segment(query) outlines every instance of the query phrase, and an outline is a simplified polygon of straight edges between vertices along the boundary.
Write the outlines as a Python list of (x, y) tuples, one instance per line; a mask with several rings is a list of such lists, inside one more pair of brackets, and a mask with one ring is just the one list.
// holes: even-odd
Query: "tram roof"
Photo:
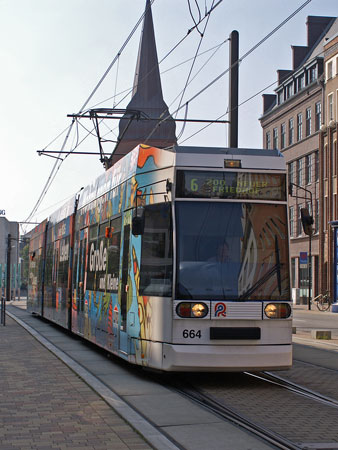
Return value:
[[(79, 207), (81, 207), (112, 189), (122, 182), (135, 175), (167, 167), (182, 167), (194, 169), (224, 169), (224, 160), (229, 159), (241, 159), (241, 169), (258, 170), (285, 170), (285, 161), (281, 151), (274, 149), (268, 150), (264, 149), (213, 147), (185, 146), (174, 146), (164, 149), (142, 145), (139, 145), (131, 152), (127, 154), (90, 184), (86, 186), (79, 196)], [(52, 214), (48, 219), (53, 223), (57, 223), (70, 215), (74, 211), (75, 195), (64, 205)], [(155, 165), (147, 166), (147, 163), (153, 159)]]
[(205, 154), (217, 154), (239, 156), (244, 156), (277, 157), (283, 157), (282, 153), (276, 149), (264, 149), (242, 148), (213, 147), (182, 146), (174, 146), (166, 150), (171, 150), (177, 153), (182, 153)]

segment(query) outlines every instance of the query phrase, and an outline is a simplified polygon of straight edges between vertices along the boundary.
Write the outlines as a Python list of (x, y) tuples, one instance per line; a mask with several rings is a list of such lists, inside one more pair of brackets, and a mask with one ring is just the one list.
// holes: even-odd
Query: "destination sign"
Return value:
[(219, 172), (203, 171), (177, 170), (176, 197), (181, 198), (201, 198), (224, 199), (244, 199), (286, 201), (286, 189), (285, 176), (281, 174), (253, 173), (249, 172)]

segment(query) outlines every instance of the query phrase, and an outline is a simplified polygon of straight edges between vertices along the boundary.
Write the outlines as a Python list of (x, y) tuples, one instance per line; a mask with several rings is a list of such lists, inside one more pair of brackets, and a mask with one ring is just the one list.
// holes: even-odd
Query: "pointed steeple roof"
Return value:
[[(170, 115), (166, 104), (163, 98), (157, 54), (151, 7), (150, 0), (146, 0), (146, 8), (134, 80), (134, 84), (132, 98), (126, 109), (124, 116), (120, 119), (118, 143), (110, 159), (110, 165), (112, 165), (124, 155), (141, 143), (164, 148), (177, 143), (175, 132), (176, 127), (173, 119)], [(135, 111), (139, 111), (141, 114), (141, 119), (129, 121)], [(148, 120), (151, 119), (168, 118), (157, 127), (159, 120)], [(142, 120), (142, 116), (148, 118)]]

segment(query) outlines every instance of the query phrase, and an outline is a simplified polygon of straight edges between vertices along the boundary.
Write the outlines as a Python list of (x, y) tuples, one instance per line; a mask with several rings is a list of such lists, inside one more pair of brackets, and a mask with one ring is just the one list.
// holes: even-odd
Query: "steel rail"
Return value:
[(225, 406), (214, 399), (204, 394), (198, 390), (185, 387), (184, 385), (179, 385), (172, 381), (166, 380), (166, 385), (183, 396), (187, 398), (212, 412), (225, 420), (229, 421), (250, 432), (254, 435), (282, 450), (301, 450), (302, 447), (278, 434), (266, 428), (251, 421), (244, 416)]
[(262, 372), (261, 374), (246, 372), (244, 373), (248, 375), (260, 380), (265, 381), (295, 393), (303, 396), (307, 398), (321, 403), (327, 406), (330, 406), (338, 409), (338, 401), (334, 399), (324, 395), (305, 387), (270, 372)]

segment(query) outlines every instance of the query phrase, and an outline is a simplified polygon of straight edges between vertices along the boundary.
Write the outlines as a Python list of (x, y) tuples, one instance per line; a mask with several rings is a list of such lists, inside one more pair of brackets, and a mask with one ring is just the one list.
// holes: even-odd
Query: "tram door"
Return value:
[(128, 283), (129, 263), (130, 257), (130, 224), (124, 225), (123, 242), (122, 271), (121, 288), (121, 314), (119, 326), (119, 351), (127, 356), (128, 353), (128, 344), (127, 321), (127, 306), (128, 292), (129, 288)]
[(76, 325), (74, 322), (73, 324), (78, 333), (83, 336), (85, 331), (85, 314), (88, 313), (87, 308), (85, 308), (85, 292), (86, 286), (84, 285), (85, 281), (85, 276), (87, 268), (88, 246), (88, 229), (86, 228), (80, 231), (80, 238), (78, 250), (78, 258), (76, 270), (77, 271), (76, 276), (77, 283), (76, 284)]

